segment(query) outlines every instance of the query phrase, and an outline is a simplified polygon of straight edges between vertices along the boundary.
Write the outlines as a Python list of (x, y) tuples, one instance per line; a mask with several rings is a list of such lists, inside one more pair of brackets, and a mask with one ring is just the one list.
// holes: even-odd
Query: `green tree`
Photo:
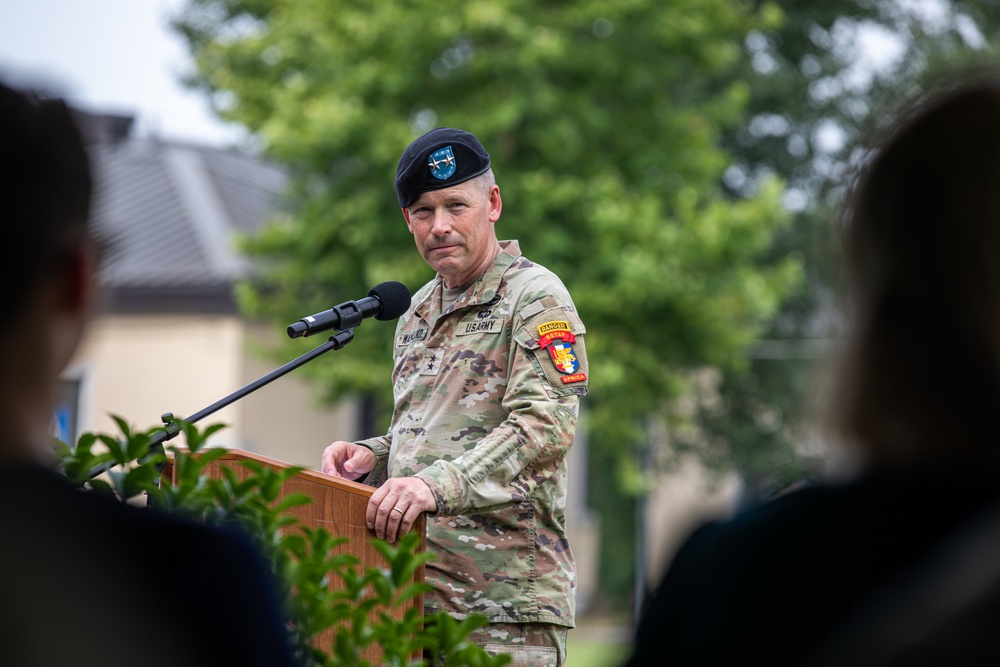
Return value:
[[(490, 151), (506, 205), (497, 235), (520, 240), (526, 255), (556, 271), (567, 284), (586, 323), (592, 381), (585, 422), (597, 460), (627, 462), (644, 439), (647, 414), (666, 414), (672, 401), (687, 392), (693, 373), (706, 366), (736, 367), (801, 275), (801, 261), (793, 252), (769, 253), (775, 235), (789, 223), (779, 180), (762, 179), (752, 194), (735, 193), (721, 184), (731, 160), (719, 138), (743, 124), (750, 91), (738, 74), (747, 35), (776, 28), (781, 15), (772, 6), (732, 0), (538, 2), (534, 0), (409, 1), (360, 3), (307, 0), (192, 0), (175, 24), (190, 44), (197, 68), (190, 81), (207, 92), (221, 116), (246, 126), (271, 156), (290, 166), (296, 178), (288, 215), (245, 244), (265, 268), (241, 293), (247, 312), (282, 323), (362, 293), (380, 280), (399, 280), (414, 289), (432, 276), (414, 249), (395, 202), (392, 184), (399, 152), (417, 135), (440, 124), (471, 129)], [(366, 323), (346, 356), (310, 367), (334, 398), (348, 392), (372, 393), (388, 404), (391, 326)], [(604, 465), (594, 481), (608, 486), (610, 504), (624, 510), (619, 489), (639, 478), (607, 475)], [(610, 536), (605, 543), (628, 546), (631, 536)], [(606, 529), (628, 529), (629, 522), (611, 520)]]
[(735, 467), (765, 495), (807, 470), (808, 462), (791, 452), (810, 437), (808, 432), (816, 420), (809, 401), (816, 388), (816, 359), (825, 353), (822, 341), (835, 337), (839, 326), (837, 303), (839, 261), (835, 217), (845, 189), (849, 163), (856, 161), (860, 145), (884, 113), (930, 79), (961, 64), (996, 61), (1000, 6), (992, 2), (906, 2), (899, 0), (835, 0), (819, 3), (802, 0), (776, 0), (783, 17), (779, 23), (748, 33), (738, 76), (750, 85), (746, 123), (725, 133), (722, 145), (734, 159), (724, 174), (724, 184), (737, 196), (752, 196), (763, 183), (777, 175), (786, 183), (785, 204), (794, 214), (794, 223), (781, 231), (771, 251), (780, 255), (794, 250), (804, 257), (805, 278), (765, 332), (766, 343), (755, 346), (750, 364), (723, 374), (718, 399), (702, 408), (699, 421), (716, 445), (703, 454), (721, 465)]

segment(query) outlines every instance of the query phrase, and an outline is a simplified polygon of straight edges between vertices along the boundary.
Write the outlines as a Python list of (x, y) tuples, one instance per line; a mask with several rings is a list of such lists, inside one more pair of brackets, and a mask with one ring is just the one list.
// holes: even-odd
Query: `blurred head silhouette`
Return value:
[(967, 74), (916, 99), (884, 134), (860, 172), (846, 216), (846, 246), (853, 317), (835, 402), (834, 422), (846, 440), (857, 445), (870, 463), (928, 465), (1000, 462), (1000, 448), (994, 445), (1000, 408), (1000, 76), (996, 71)]
[(90, 311), (95, 253), (87, 235), (92, 183), (83, 142), (65, 103), (0, 86), (0, 214), (3, 226), (3, 241), (0, 245), (0, 461), (41, 457), (47, 452), (49, 427), (60, 374), (79, 342)]

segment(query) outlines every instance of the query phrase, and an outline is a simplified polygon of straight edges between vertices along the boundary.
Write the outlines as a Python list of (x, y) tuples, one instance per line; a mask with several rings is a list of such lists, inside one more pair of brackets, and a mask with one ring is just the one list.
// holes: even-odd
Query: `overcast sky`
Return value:
[[(168, 28), (168, 18), (184, 6), (186, 0), (0, 0), (0, 78), (24, 85), (40, 83), (87, 111), (135, 114), (137, 133), (221, 145), (232, 143), (243, 136), (238, 128), (227, 126), (213, 116), (203, 95), (185, 89), (178, 80), (191, 64), (183, 41)], [(900, 43), (882, 29), (871, 28), (857, 33), (860, 70), (868, 76), (883, 63), (899, 57)], [(945, 4), (939, 0), (909, 0), (908, 5), (918, 7), (931, 28), (941, 23)], [(974, 26), (966, 26), (970, 38), (978, 37)]]
[(0, 0), (0, 78), (20, 84), (42, 84), (85, 110), (135, 114), (139, 133), (219, 145), (229, 144), (239, 136), (239, 131), (215, 119), (202, 95), (185, 89), (179, 82), (180, 74), (188, 68), (190, 61), (183, 43), (167, 26), (168, 17), (184, 5), (184, 0)]

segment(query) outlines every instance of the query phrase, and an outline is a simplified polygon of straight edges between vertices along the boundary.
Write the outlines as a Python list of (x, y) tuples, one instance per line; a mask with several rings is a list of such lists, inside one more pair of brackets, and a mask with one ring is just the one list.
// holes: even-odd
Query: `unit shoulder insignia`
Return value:
[(559, 378), (563, 384), (586, 381), (587, 377), (585, 373), (578, 372), (580, 367), (579, 362), (572, 345), (577, 337), (571, 332), (568, 321), (551, 321), (538, 326), (539, 342), (539, 348), (547, 349), (555, 367), (564, 377)]

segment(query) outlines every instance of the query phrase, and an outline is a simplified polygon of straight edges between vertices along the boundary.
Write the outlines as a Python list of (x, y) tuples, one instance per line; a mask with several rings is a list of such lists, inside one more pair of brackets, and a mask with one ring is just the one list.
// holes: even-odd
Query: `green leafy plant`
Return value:
[[(416, 667), (430, 663), (423, 655), (439, 656), (444, 667), (498, 667), (511, 661), (508, 655), (493, 656), (467, 639), (470, 633), (488, 622), (481, 614), (457, 621), (442, 612), (424, 617), (411, 602), (428, 588), (423, 583), (413, 583), (414, 571), (434, 556), (418, 552), (419, 536), (411, 532), (392, 545), (380, 540), (372, 540), (387, 566), (362, 568), (358, 559), (337, 549), (347, 540), (303, 525), (288, 511), (313, 500), (302, 494), (281, 495), (282, 484), (302, 468), (273, 469), (252, 461), (239, 461), (248, 473), (241, 475), (224, 464), (219, 478), (207, 475), (207, 466), (226, 454), (226, 450), (207, 447), (208, 438), (224, 426), (215, 424), (200, 431), (195, 425), (178, 420), (187, 448), (170, 446), (174, 483), (159, 483), (160, 472), (168, 456), (153, 444), (156, 431), (136, 432), (122, 419), (115, 416), (120, 435), (84, 433), (73, 448), (61, 442), (56, 445), (61, 474), (82, 489), (134, 503), (144, 498), (159, 510), (181, 514), (210, 525), (239, 524), (252, 535), (277, 574), (289, 621), (290, 641), (302, 665), (317, 666), (369, 667), (370, 647), (378, 646), (379, 664), (389, 667)], [(335, 577), (341, 586), (330, 586)]]

